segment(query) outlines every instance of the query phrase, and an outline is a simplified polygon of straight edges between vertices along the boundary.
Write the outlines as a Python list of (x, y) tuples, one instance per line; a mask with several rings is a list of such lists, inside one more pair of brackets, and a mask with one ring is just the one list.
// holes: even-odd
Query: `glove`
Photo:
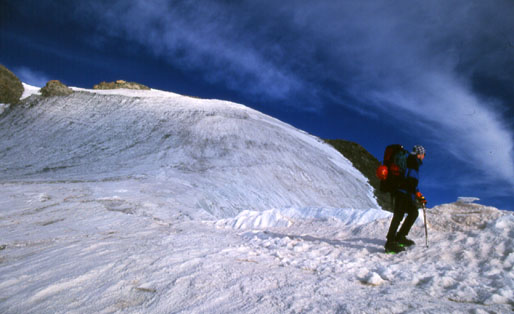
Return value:
[(422, 193), (418, 191), (416, 194), (416, 198), (421, 204), (426, 205), (427, 201), (423, 194)]

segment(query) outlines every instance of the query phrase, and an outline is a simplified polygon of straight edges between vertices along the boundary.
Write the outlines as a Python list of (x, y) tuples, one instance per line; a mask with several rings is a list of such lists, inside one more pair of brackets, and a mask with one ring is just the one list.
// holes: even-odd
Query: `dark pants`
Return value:
[[(398, 237), (406, 237), (417, 218), (419, 213), (414, 201), (410, 195), (401, 192), (397, 192), (395, 196), (395, 203), (393, 216), (387, 236), (387, 241), (394, 241)], [(408, 214), (400, 229), (397, 234), (397, 230), (400, 224), (403, 219), (405, 214)]]

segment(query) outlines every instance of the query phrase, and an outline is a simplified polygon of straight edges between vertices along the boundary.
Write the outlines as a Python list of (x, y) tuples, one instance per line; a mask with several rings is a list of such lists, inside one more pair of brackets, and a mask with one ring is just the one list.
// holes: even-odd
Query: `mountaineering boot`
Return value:
[(401, 246), (409, 247), (410, 246), (415, 245), (415, 242), (409, 239), (404, 236), (399, 236), (396, 238), (396, 242)]
[(385, 245), (385, 252), (388, 253), (397, 253), (401, 252), (405, 250), (405, 248), (401, 247), (397, 242), (388, 240)]

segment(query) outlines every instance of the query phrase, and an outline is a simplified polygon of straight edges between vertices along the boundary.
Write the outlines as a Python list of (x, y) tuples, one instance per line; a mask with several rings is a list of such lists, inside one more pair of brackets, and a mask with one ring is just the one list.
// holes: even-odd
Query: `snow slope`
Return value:
[[(177, 207), (194, 217), (232, 217), (244, 210), (263, 210), (286, 207), (325, 206), (366, 210), (378, 207), (366, 178), (345, 158), (334, 149), (317, 138), (270, 117), (242, 105), (218, 100), (202, 100), (161, 91), (113, 90), (87, 90), (77, 88), (72, 96), (45, 98), (32, 96), (25, 107), (18, 106), (0, 118), (0, 127), (3, 135), (0, 144), (0, 169), (3, 181), (135, 181), (146, 188), (144, 194), (168, 199), (171, 206), (163, 211), (174, 211)], [(139, 186), (131, 194), (142, 192)]]
[[(419, 218), (410, 235), (418, 245), (396, 256), (382, 253), (390, 216), (376, 209), (365, 181), (346, 161), (317, 139), (280, 122), (239, 105), (214, 101), (201, 101), (163, 92), (106, 91), (79, 93), (65, 100), (34, 101), (32, 107), (10, 110), (0, 117), (1, 138), (0, 163), (2, 170), (0, 197), (0, 313), (416, 313), (511, 313), (514, 309), (514, 217), (512, 213), (472, 203), (472, 198), (428, 210), (429, 247), (425, 248), (423, 221)], [(333, 193), (350, 193), (355, 193), (354, 199), (335, 198)], [(215, 199), (208, 207), (202, 200)], [(285, 202), (275, 197), (284, 192)], [(277, 173), (272, 179), (265, 171)], [(337, 180), (340, 186), (329, 186)]]
[(0, 229), (0, 312), (6, 313), (352, 313), (510, 313), (514, 308), (514, 243), (514, 215), (478, 205), (451, 204), (428, 210), (429, 248), (424, 247), (424, 230), (421, 220), (414, 226), (411, 235), (418, 245), (399, 255), (383, 254), (384, 237), (389, 223), (388, 217), (361, 224), (351, 224), (333, 217), (310, 218), (292, 217), (272, 210), (259, 213), (243, 212), (236, 217), (210, 221), (188, 220), (178, 216), (172, 219), (163, 220), (151, 215), (154, 204), (142, 204), (147, 215), (134, 215), (137, 208), (127, 193), (119, 189), (117, 196), (106, 193), (113, 182), (4, 184), (2, 188)]

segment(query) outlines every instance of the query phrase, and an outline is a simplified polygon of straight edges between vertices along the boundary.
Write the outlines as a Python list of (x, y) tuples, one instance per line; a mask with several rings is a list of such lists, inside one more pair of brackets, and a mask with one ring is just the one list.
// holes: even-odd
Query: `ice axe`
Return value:
[(428, 248), (428, 234), (427, 223), (426, 212), (426, 208), (425, 203), (422, 203), (423, 212), (424, 218), (425, 236), (426, 242), (426, 248)]

